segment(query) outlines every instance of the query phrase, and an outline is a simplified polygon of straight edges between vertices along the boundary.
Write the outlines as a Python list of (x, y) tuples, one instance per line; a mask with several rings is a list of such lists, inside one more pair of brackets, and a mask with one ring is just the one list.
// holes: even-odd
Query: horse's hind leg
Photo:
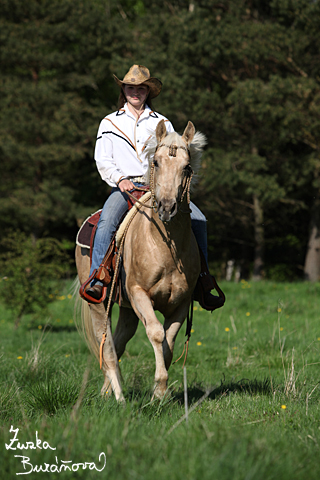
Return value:
[(129, 308), (120, 307), (119, 312), (119, 317), (117, 325), (113, 337), (115, 347), (118, 359), (119, 360), (125, 351), (126, 345), (130, 339), (134, 336), (138, 326), (139, 319), (133, 310)]
[(109, 317), (106, 319), (106, 312), (103, 304), (96, 305), (90, 305), (91, 316), (93, 328), (96, 340), (96, 342), (100, 345), (104, 331), (106, 333), (106, 337), (103, 349), (103, 361), (102, 366), (105, 378), (101, 393), (105, 394), (109, 388), (110, 384), (117, 400), (120, 401), (124, 401), (121, 385), (119, 365), (117, 356), (112, 336), (111, 327), (111, 312), (109, 312)]

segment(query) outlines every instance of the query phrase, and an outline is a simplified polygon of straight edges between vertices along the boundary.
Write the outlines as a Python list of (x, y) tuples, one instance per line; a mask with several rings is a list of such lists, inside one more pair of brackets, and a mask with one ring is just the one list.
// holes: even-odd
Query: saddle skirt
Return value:
[[(128, 204), (129, 211), (120, 224), (120, 230), (118, 227), (117, 241), (115, 232), (110, 245), (106, 245), (106, 254), (99, 268), (94, 271), (87, 281), (82, 284), (79, 291), (81, 297), (90, 303), (100, 303), (105, 300), (107, 293), (107, 288), (110, 288), (110, 283), (114, 275), (116, 275), (116, 289), (114, 293), (114, 302), (119, 296), (119, 305), (121, 305), (121, 297), (127, 299), (125, 287), (125, 272), (120, 258), (119, 270), (116, 273), (116, 259), (119, 254), (118, 249), (128, 224), (132, 217), (151, 196), (150, 192), (145, 193), (145, 191), (137, 190), (131, 194), (136, 198), (129, 197)], [(76, 238), (76, 243), (81, 247), (89, 250), (91, 265), (92, 259), (92, 254), (95, 234), (102, 210), (99, 210), (91, 215), (85, 220), (80, 228)], [(102, 297), (98, 300), (91, 297), (86, 291), (88, 286), (95, 277), (104, 284)]]
[[(100, 209), (92, 214), (84, 221), (79, 230), (76, 237), (76, 244), (82, 248), (86, 248), (91, 250), (93, 246), (96, 229), (101, 215), (102, 209)], [(119, 225), (116, 236), (116, 246), (119, 246), (124, 233), (128, 224), (131, 220), (132, 216), (135, 215), (136, 211), (140, 209), (142, 205), (132, 199), (128, 199), (128, 205), (129, 211)], [(149, 199), (151, 197), (151, 193), (149, 192), (140, 191), (136, 190), (131, 194), (142, 203), (146, 203)]]
[(76, 239), (76, 245), (81, 247), (90, 249), (91, 241), (92, 236), (95, 234), (96, 227), (101, 216), (102, 208), (89, 216), (82, 224), (77, 234)]

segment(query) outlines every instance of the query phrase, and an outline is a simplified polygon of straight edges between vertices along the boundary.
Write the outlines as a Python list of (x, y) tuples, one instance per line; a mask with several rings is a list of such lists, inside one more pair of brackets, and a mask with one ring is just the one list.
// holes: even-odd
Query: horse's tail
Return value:
[(90, 308), (87, 302), (82, 299), (78, 293), (80, 286), (80, 281), (77, 276), (76, 286), (73, 293), (78, 295), (75, 304), (75, 321), (77, 329), (80, 335), (85, 341), (90, 350), (93, 354), (99, 361), (99, 345), (95, 336), (92, 323)]

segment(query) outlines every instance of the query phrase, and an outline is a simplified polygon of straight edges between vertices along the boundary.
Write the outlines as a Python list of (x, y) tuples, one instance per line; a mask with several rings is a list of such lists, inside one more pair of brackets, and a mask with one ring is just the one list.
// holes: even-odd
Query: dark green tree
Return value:
[(19, 228), (37, 237), (50, 234), (67, 237), (74, 230), (77, 219), (101, 204), (101, 198), (105, 198), (107, 189), (99, 180), (93, 160), (93, 152), (97, 128), (100, 120), (115, 104), (115, 89), (110, 71), (110, 54), (122, 49), (126, 37), (112, 21), (112, 2), (82, 0), (76, 3), (69, 0), (31, 0), (27, 3), (20, 0), (3, 0), (0, 7), (0, 156), (1, 160), (0, 217), (3, 227)]
[[(82, 0), (76, 4), (68, 0), (39, 1), (5, 0), (0, 5), (1, 22), (0, 27), (0, 156), (3, 167), (0, 185), (0, 218), (4, 227), (21, 228), (37, 237), (49, 234), (72, 239), (76, 228), (75, 221), (103, 204), (108, 189), (100, 179), (92, 159), (97, 127), (101, 118), (116, 108), (118, 91), (111, 74), (123, 75), (133, 63), (147, 64), (152, 74), (163, 80), (164, 88), (153, 107), (169, 117), (177, 130), (182, 131), (189, 119), (208, 137), (208, 148), (203, 160), (203, 176), (194, 199), (208, 217), (211, 260), (234, 258), (239, 261), (251, 262), (256, 279), (280, 262), (293, 274), (303, 269), (306, 248), (305, 275), (311, 280), (320, 276), (320, 255), (317, 245), (319, 234), (319, 67), (319, 3), (306, 0), (246, 0), (198, 1), (172, 0), (163, 4), (154, 1), (126, 0), (120, 3), (114, 0)], [(312, 273), (309, 265), (319, 265)]]
[(255, 1), (249, 0), (238, 2), (231, 0), (217, 3), (208, 1), (191, 2), (175, 1), (161, 8), (154, 2), (148, 8), (141, 24), (135, 24), (139, 42), (131, 47), (164, 81), (165, 87), (159, 101), (160, 111), (168, 115), (177, 129), (181, 130), (189, 118), (208, 136), (208, 150), (203, 163), (204, 173), (197, 199), (208, 215), (210, 236), (214, 241), (213, 250), (223, 256), (248, 256), (253, 263), (254, 278), (261, 278), (266, 257), (270, 263), (279, 261), (275, 236), (285, 252), (282, 263), (293, 264), (292, 272), (303, 268), (303, 259), (308, 237), (309, 210), (313, 196), (317, 198), (318, 118), (319, 74), (317, 65), (318, 51), (314, 48), (319, 15), (319, 3), (302, 0)]

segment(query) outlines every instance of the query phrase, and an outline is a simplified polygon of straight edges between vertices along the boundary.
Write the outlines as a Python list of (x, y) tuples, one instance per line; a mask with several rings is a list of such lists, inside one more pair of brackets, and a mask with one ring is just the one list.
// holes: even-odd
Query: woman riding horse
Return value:
[[(126, 192), (145, 185), (145, 175), (148, 168), (148, 161), (145, 154), (145, 150), (151, 131), (155, 131), (159, 122), (163, 119), (168, 133), (174, 132), (174, 128), (168, 119), (152, 110), (151, 99), (157, 97), (161, 91), (162, 85), (161, 80), (150, 76), (149, 70), (141, 65), (133, 65), (121, 81), (114, 74), (114, 79), (121, 89), (119, 99), (119, 110), (109, 115), (102, 120), (99, 127), (94, 156), (101, 178), (113, 188), (103, 208), (95, 236), (90, 275), (99, 267), (121, 219), (128, 210), (128, 196)], [(201, 271), (195, 292), (195, 298), (204, 309), (211, 311), (224, 305), (223, 299), (209, 293), (215, 287), (208, 270), (207, 259), (207, 243), (206, 218), (194, 204), (190, 202), (192, 229), (198, 244), (200, 253), (202, 251)], [(94, 299), (99, 300), (102, 295), (102, 283), (94, 278), (85, 293)]]

